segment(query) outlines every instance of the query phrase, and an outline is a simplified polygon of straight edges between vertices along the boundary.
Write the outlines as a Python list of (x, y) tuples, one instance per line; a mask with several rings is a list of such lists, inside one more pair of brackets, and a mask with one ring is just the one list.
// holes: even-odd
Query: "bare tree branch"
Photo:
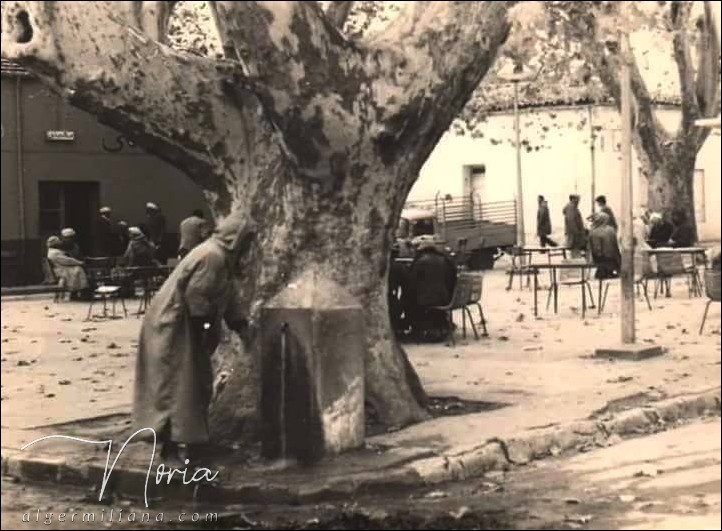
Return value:
[(339, 0), (334, 0), (330, 2), (326, 11), (326, 15), (330, 22), (336, 26), (339, 30), (343, 30), (345, 24), (352, 10), (354, 3), (353, 1)]

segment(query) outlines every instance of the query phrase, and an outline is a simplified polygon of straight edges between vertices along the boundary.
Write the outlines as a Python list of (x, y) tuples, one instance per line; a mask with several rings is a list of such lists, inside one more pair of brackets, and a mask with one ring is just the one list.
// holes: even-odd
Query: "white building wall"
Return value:
[[(592, 181), (590, 111), (589, 107), (527, 109), (521, 111), (522, 169), (526, 234), (528, 243), (535, 238), (536, 198), (541, 193), (549, 201), (554, 232), (559, 238), (563, 232), (562, 209), (571, 193), (581, 194), (582, 213), (591, 213)], [(408, 200), (431, 199), (438, 192), (455, 196), (469, 192), (468, 167), (484, 165), (486, 172), (481, 188), (482, 202), (513, 200), (516, 194), (516, 151), (514, 145), (514, 122), (512, 113), (493, 114), (473, 133), (462, 135), (450, 131), (444, 135), (424, 166)], [(617, 212), (620, 204), (621, 136), (618, 111), (611, 107), (594, 107), (591, 111), (591, 121), (595, 129), (595, 194), (606, 194), (610, 205)], [(697, 168), (704, 171), (703, 190), (696, 190), (698, 205), (704, 205), (704, 215), (697, 216), (700, 239), (707, 240), (720, 240), (720, 131), (713, 131), (697, 158)], [(633, 170), (637, 177), (634, 186), (635, 206), (642, 207), (646, 202), (646, 181), (639, 173), (639, 163), (633, 153)], [(679, 122), (679, 112), (675, 109), (657, 110), (660, 121), (671, 131)]]

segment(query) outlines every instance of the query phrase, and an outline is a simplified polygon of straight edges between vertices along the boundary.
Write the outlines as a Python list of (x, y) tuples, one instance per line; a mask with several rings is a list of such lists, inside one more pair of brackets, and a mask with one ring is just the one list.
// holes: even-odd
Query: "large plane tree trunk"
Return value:
[[(310, 271), (344, 285), (365, 308), (367, 401), (380, 421), (389, 426), (402, 426), (425, 418), (424, 393), (415, 371), (394, 339), (389, 320), (386, 291), (389, 250), (401, 208), (421, 166), (489, 68), (508, 31), (506, 16), (510, 2), (420, 2), (411, 6), (378, 37), (362, 42), (349, 42), (332, 22), (314, 2), (214, 2), (215, 16), (229, 60), (218, 61), (178, 54), (163, 44), (170, 2), (4, 2), (2, 56), (22, 63), (75, 104), (124, 133), (146, 149), (183, 170), (203, 188), (214, 212), (221, 217), (236, 208), (247, 212), (260, 224), (257, 245), (243, 262), (242, 291), (253, 324), (262, 306), (296, 277)], [(232, 349), (233, 370), (213, 406), (212, 423), (218, 436), (236, 437), (256, 409), (258, 383), (257, 323), (252, 326), (244, 349)]]
[(696, 153), (693, 149), (673, 148), (660, 160), (653, 167), (652, 171), (645, 171), (648, 182), (648, 208), (657, 212), (678, 212), (684, 214), (685, 218), (691, 221), (690, 225), (693, 230), (694, 240), (697, 241), (697, 228), (695, 215), (694, 184), (694, 174), (696, 158)]

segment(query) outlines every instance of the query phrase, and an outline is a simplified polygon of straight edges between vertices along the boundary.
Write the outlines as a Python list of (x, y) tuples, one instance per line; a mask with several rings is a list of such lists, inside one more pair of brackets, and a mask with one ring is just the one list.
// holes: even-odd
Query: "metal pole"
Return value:
[(596, 183), (596, 173), (595, 150), (595, 141), (596, 137), (594, 129), (592, 106), (588, 105), (588, 118), (590, 130), (590, 135), (591, 173), (591, 194), (590, 198), (591, 204), (591, 214), (595, 214), (595, 201), (596, 193), (595, 189)]
[(621, 321), (622, 343), (630, 344), (635, 342), (635, 308), (634, 285), (634, 263), (633, 256), (634, 248), (632, 228), (632, 155), (631, 151), (632, 139), (631, 125), (632, 121), (630, 66), (629, 62), (631, 58), (627, 36), (620, 33), (622, 63), (621, 72), (622, 159), (623, 163), (621, 174), (621, 199), (620, 226), (622, 263), (620, 276), (622, 297), (621, 308)]
[(519, 246), (523, 247), (525, 243), (524, 212), (523, 201), (523, 185), (522, 180), (521, 157), (520, 130), (520, 122), (518, 104), (518, 87), (519, 81), (514, 81), (514, 113), (515, 127), (516, 149), (517, 189), (517, 228), (518, 234), (517, 238)]

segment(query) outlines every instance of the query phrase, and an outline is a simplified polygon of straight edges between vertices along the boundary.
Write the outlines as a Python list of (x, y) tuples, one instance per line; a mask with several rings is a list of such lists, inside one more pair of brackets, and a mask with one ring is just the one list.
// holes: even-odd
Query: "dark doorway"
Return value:
[(51, 235), (58, 235), (62, 228), (69, 227), (73, 228), (77, 234), (77, 240), (83, 254), (88, 255), (92, 253), (95, 222), (99, 199), (99, 182), (70, 182), (40, 181), (39, 186), (39, 228), (40, 236), (43, 241)]

